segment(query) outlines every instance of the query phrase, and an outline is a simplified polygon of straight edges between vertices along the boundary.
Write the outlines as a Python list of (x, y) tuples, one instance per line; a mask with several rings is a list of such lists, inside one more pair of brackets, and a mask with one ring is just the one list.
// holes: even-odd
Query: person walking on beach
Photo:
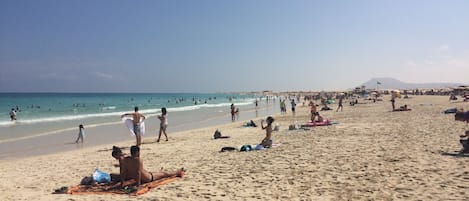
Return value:
[(12, 108), (9, 114), (10, 116), (11, 121), (13, 121), (17, 120), (16, 117), (16, 112), (14, 108)]
[(161, 135), (163, 132), (166, 138), (166, 141), (168, 141), (168, 137), (166, 131), (168, 125), (167, 114), (167, 110), (164, 106), (161, 110), (162, 114), (157, 116), (160, 121), (160, 127), (159, 134), (158, 138), (156, 142), (159, 142), (160, 140)]
[(343, 111), (343, 95), (341, 95), (339, 99), (338, 107), (336, 111), (337, 113), (340, 107), (341, 111)]
[(84, 127), (81, 123), (79, 126), (79, 131), (78, 136), (75, 142), (75, 143), (79, 143), (78, 142), (80, 139), (82, 144), (84, 140), (85, 131), (84, 133)]
[(120, 116), (123, 118), (126, 116), (132, 116), (133, 126), (133, 130), (136, 137), (136, 145), (139, 146), (141, 145), (141, 134), (140, 125), (146, 118), (146, 117), (138, 112), (139, 108), (137, 107), (134, 108), (134, 113), (126, 113)]
[(268, 148), (272, 146), (272, 142), (271, 138), (272, 134), (272, 123), (274, 122), (274, 118), (270, 116), (266, 118), (267, 124), (264, 128), (264, 120), (261, 121), (261, 126), (264, 131), (265, 128), (266, 132), (266, 137), (261, 141), (260, 145), (261, 145), (266, 148)]

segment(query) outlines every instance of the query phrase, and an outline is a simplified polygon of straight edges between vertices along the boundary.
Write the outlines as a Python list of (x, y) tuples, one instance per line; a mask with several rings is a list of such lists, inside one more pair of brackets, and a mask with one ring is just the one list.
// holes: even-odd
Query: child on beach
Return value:
[(84, 132), (84, 127), (81, 123), (79, 126), (79, 131), (78, 136), (75, 142), (75, 144), (76, 142), (77, 144), (80, 139), (82, 144), (83, 142), (85, 133)]
[(167, 116), (167, 111), (165, 107), (164, 106), (161, 110), (162, 114), (157, 116), (160, 121), (160, 127), (159, 134), (158, 138), (156, 142), (159, 142), (161, 137), (161, 135), (163, 132), (166, 138), (166, 141), (168, 141), (168, 139), (166, 131), (168, 123)]
[(273, 117), (269, 116), (266, 120), (267, 120), (267, 124), (264, 128), (264, 120), (261, 121), (261, 127), (266, 130), (266, 137), (261, 141), (260, 145), (261, 145), (266, 148), (268, 148), (272, 146), (272, 142), (271, 138), (272, 132), (272, 124), (274, 121)]

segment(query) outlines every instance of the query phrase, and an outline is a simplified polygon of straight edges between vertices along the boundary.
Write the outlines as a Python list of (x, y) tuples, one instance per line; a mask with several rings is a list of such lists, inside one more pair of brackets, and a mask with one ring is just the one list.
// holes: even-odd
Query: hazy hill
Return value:
[[(381, 89), (409, 89), (424, 88), (428, 89), (429, 88), (438, 88), (453, 87), (461, 85), (465, 85), (464, 84), (458, 83), (408, 83), (392, 78), (372, 78), (372, 79), (366, 82), (359, 86), (364, 86), (368, 89), (373, 89), (377, 88), (377, 86)], [(377, 81), (378, 82), (382, 83), (379, 85), (377, 85)]]

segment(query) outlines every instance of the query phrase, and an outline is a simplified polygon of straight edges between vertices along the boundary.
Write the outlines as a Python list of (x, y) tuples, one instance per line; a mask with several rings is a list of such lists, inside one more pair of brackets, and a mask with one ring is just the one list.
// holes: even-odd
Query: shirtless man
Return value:
[(154, 173), (146, 171), (143, 166), (143, 162), (140, 156), (140, 150), (138, 146), (132, 146), (130, 150), (131, 152), (131, 156), (126, 156), (120, 155), (114, 158), (119, 159), (120, 171), (120, 175), (121, 183), (116, 184), (122, 187), (135, 184), (138, 186), (139, 185), (157, 180), (168, 177), (176, 176), (181, 177), (185, 174), (183, 169), (178, 170), (174, 172), (166, 173), (168, 172), (154, 172)]
[(123, 118), (126, 116), (132, 116), (133, 122), (133, 130), (135, 134), (136, 138), (136, 145), (139, 146), (141, 145), (141, 136), (140, 123), (144, 121), (146, 118), (146, 117), (138, 112), (139, 108), (137, 107), (134, 108), (134, 113), (128, 113), (121, 115), (121, 118)]
[(316, 121), (314, 121), (317, 115), (318, 117), (319, 115), (318, 111), (317, 113), (317, 108), (314, 102), (310, 101), (309, 105), (311, 108), (310, 107), (311, 117), (311, 122), (315, 123), (314, 122)]

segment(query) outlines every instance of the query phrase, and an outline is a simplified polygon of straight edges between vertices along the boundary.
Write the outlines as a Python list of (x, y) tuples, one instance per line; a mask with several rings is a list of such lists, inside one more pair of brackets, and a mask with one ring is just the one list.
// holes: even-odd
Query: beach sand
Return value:
[[(469, 110), (469, 103), (449, 103), (448, 97), (436, 96), (415, 96), (410, 99), (397, 99), (396, 106), (407, 104), (413, 110), (408, 112), (390, 112), (391, 108), (389, 97), (385, 97), (383, 102), (360, 104), (350, 107), (345, 100), (343, 112), (335, 112), (336, 105), (331, 105), (334, 110), (320, 113), (325, 117), (341, 123), (336, 125), (311, 128), (311, 130), (288, 130), (288, 124), (306, 122), (309, 118), (308, 108), (299, 103), (295, 119), (290, 113), (275, 116), (275, 123), (280, 123), (280, 131), (273, 133), (274, 143), (281, 143), (281, 146), (261, 151), (219, 153), (220, 149), (225, 146), (240, 146), (244, 144), (257, 144), (265, 135), (265, 131), (260, 128), (246, 128), (241, 126), (246, 122), (239, 122), (176, 133), (171, 133), (169, 142), (152, 143), (152, 139), (146, 139), (141, 148), (141, 155), (146, 169), (151, 170), (167, 169), (172, 170), (183, 167), (188, 170), (184, 178), (158, 188), (138, 197), (130, 197), (126, 195), (61, 195), (51, 194), (54, 189), (78, 184), (82, 177), (91, 175), (97, 166), (103, 171), (117, 173), (119, 169), (112, 166), (117, 163), (111, 156), (111, 144), (55, 154), (0, 161), (0, 200), (467, 200), (469, 192), (469, 157), (454, 155), (460, 150), (459, 137), (468, 127), (466, 123), (454, 121), (454, 115), (441, 114), (443, 110), (453, 107), (462, 107)], [(224, 134), (232, 137), (228, 139), (213, 140), (213, 133), (217, 128)], [(129, 147), (134, 141), (130, 140), (116, 145)]]

